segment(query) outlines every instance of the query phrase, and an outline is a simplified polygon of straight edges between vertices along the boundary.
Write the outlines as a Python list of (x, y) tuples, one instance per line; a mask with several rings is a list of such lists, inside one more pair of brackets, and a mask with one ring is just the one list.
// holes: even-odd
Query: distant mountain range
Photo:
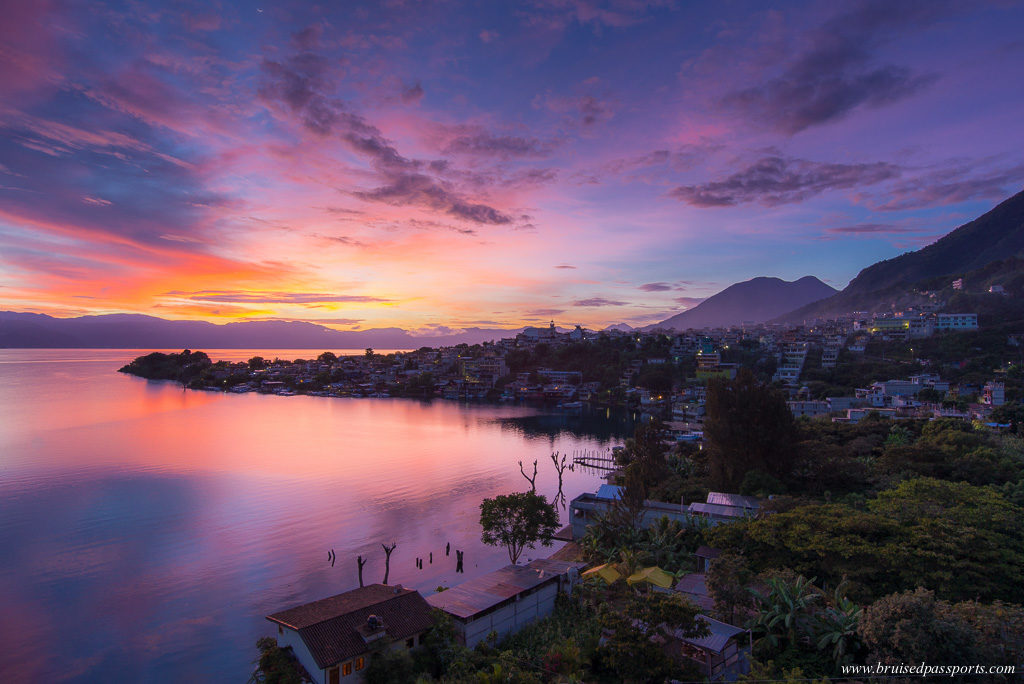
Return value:
[(762, 323), (794, 309), (836, 294), (836, 290), (813, 276), (807, 276), (791, 282), (772, 277), (759, 277), (732, 285), (690, 309), (644, 329), (671, 329), (678, 330), (723, 327), (741, 324), (745, 322)]
[[(688, 310), (639, 330), (722, 327), (750, 322), (794, 323), (857, 311), (886, 310), (914, 289), (942, 289), (946, 280), (970, 273), (985, 281), (1013, 282), (1014, 292), (1021, 287), (1018, 258), (1024, 258), (1024, 191), (926, 247), (867, 267), (841, 293), (811, 275), (791, 282), (765, 276), (734, 284)], [(399, 328), (382, 328), (359, 331), (339, 331), (312, 323), (297, 321), (254, 321), (220, 324), (198, 321), (172, 321), (136, 313), (57, 318), (42, 314), (0, 312), (0, 348), (34, 347), (65, 348), (320, 349), (409, 349), (478, 343), (513, 336), (523, 329), (473, 328), (446, 335), (417, 335)], [(631, 327), (621, 322), (606, 329), (629, 331)]]
[(176, 321), (135, 314), (118, 314), (62, 318), (30, 313), (0, 312), (0, 348), (36, 347), (49, 348), (230, 349), (315, 349), (319, 350), (376, 348), (381, 349), (413, 349), (425, 346), (437, 347), (465, 343), (473, 344), (513, 336), (523, 329), (496, 329), (470, 328), (458, 333), (437, 336), (415, 335), (399, 328), (382, 328), (359, 331), (338, 331), (308, 322), (292, 321), (258, 321), (218, 324), (201, 321)]
[(859, 310), (868, 311), (889, 309), (894, 299), (923, 282), (943, 276), (956, 277), (985, 267), (994, 262), (1024, 256), (1024, 191), (1006, 200), (980, 217), (952, 231), (931, 245), (867, 267), (842, 291), (828, 298), (805, 305), (779, 317), (777, 322), (796, 322), (821, 317), (828, 317)]

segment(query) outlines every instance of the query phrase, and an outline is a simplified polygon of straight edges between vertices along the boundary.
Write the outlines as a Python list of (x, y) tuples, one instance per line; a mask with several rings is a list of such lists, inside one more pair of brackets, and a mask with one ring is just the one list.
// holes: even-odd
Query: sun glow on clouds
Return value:
[[(1021, 95), (983, 85), (1021, 81), (1024, 60), (1000, 58), (990, 46), (1021, 55), (1012, 27), (1024, 20), (1020, 6), (959, 8), (930, 3), (889, 4), (866, 0), (834, 10), (795, 4), (767, 11), (753, 4), (584, 2), (537, 3), (514, 8), (455, 4), (312, 8), (303, 3), (276, 3), (257, 13), (248, 3), (227, 4), (213, 14), (162, 3), (19, 4), (0, 29), (0, 301), (5, 307), (64, 315), (131, 311), (172, 318), (316, 320), (333, 326), (519, 325), (555, 317), (560, 324), (649, 323), (752, 275), (817, 276), (840, 284), (870, 262), (899, 253), (907, 240), (942, 233), (1021, 187), (1024, 130), (994, 124), (1024, 116)], [(950, 21), (968, 28), (957, 39), (958, 60), (948, 58)]]

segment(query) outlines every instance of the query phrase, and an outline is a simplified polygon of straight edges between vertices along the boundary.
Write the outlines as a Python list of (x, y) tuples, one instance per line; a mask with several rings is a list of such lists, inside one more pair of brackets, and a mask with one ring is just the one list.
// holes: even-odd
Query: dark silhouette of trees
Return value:
[(779, 480), (785, 480), (791, 474), (798, 435), (794, 420), (782, 394), (770, 387), (759, 382), (752, 372), (742, 368), (733, 380), (717, 379), (708, 383), (704, 437), (712, 483), (718, 488), (734, 491), (738, 489), (749, 471), (758, 470)]

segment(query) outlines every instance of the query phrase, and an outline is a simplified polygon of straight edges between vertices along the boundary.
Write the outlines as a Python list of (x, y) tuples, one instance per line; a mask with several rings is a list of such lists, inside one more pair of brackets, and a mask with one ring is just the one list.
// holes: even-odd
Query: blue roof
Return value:
[(622, 494), (622, 487), (615, 485), (604, 484), (600, 486), (595, 495), (597, 498), (601, 499), (612, 500), (621, 498)]

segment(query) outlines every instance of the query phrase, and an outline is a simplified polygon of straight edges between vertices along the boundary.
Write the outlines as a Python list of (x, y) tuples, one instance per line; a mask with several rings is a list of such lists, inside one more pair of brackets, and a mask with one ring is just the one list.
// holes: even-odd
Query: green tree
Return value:
[(252, 370), (257, 370), (262, 369), (266, 367), (266, 360), (262, 357), (258, 356), (254, 356), (248, 360), (248, 367)]
[(811, 634), (812, 606), (821, 600), (821, 594), (813, 585), (814, 579), (809, 580), (802, 575), (791, 581), (781, 576), (771, 577), (766, 580), (767, 592), (761, 593), (751, 590), (758, 604), (758, 613), (753, 622), (753, 627), (774, 650), (797, 646), (799, 638)]
[(921, 585), (937, 592), (940, 597), (952, 600), (964, 600), (972, 598), (1020, 601), (1020, 577), (1024, 575), (1024, 510), (1006, 500), (993, 487), (981, 487), (926, 478), (901, 482), (897, 487), (881, 492), (869, 504), (870, 510), (898, 523), (899, 535), (883, 551), (884, 561), (906, 589)]
[(847, 582), (843, 581), (835, 588), (832, 602), (818, 618), (818, 650), (830, 650), (832, 658), (837, 667), (850, 662), (859, 646), (859, 638), (857, 630), (863, 609), (848, 598), (845, 594)]
[[(675, 638), (684, 637), (690, 638), (706, 636), (709, 632), (706, 623), (697, 619), (699, 609), (678, 595), (655, 592), (643, 595), (633, 594), (624, 606), (603, 607), (600, 617), (600, 624), (608, 636), (597, 650), (597, 657), (602, 667), (612, 672), (619, 682), (660, 682), (668, 678), (677, 667), (658, 642), (668, 633)], [(696, 679), (691, 672), (685, 679)]]
[(368, 358), (372, 359), (374, 356), (374, 352), (373, 348), (366, 348), (365, 353), (365, 357)]
[(390, 684), (394, 682), (407, 682), (414, 681), (415, 668), (413, 659), (407, 650), (402, 649), (398, 650), (388, 649), (375, 654), (370, 658), (363, 676), (366, 684)]
[(557, 531), (558, 515), (554, 506), (548, 502), (545, 496), (530, 491), (498, 496), (492, 499), (484, 499), (480, 506), (481, 512), (482, 541), (489, 545), (506, 547), (511, 563), (516, 564), (525, 547), (533, 548), (538, 541), (545, 546), (551, 546), (551, 536)]
[(708, 453), (710, 475), (715, 486), (734, 491), (739, 487), (748, 471), (759, 470), (780, 480), (786, 480), (791, 474), (798, 435), (793, 417), (782, 394), (770, 387), (759, 382), (754, 374), (746, 369), (741, 369), (734, 380), (718, 379), (708, 383), (704, 428), (705, 447)]
[(256, 668), (251, 677), (250, 681), (265, 684), (302, 684), (304, 680), (298, 662), (292, 653), (290, 648), (286, 649), (280, 648), (274, 638), (268, 637), (258, 639), (257, 644), (260, 654), (256, 661)]
[(729, 551), (724, 553), (712, 561), (706, 575), (706, 582), (709, 593), (714, 600), (715, 611), (722, 620), (735, 625), (737, 610), (745, 611), (753, 608), (754, 600), (748, 589), (753, 577), (748, 560), (741, 554)]
[(1011, 402), (998, 407), (991, 413), (990, 420), (997, 423), (1010, 424), (1015, 428), (1019, 425), (1024, 424), (1024, 403), (1016, 402)]
[(325, 351), (317, 357), (318, 362), (322, 364), (333, 363), (337, 360), (337, 356), (333, 353), (329, 351)]
[(920, 662), (944, 662), (954, 653), (959, 662), (974, 662), (973, 643), (974, 639), (969, 625), (957, 616), (948, 614), (948, 605), (936, 599), (934, 593), (919, 587), (915, 590), (883, 597), (864, 609), (857, 631), (868, 651), (867, 662), (889, 664)]
[(971, 626), (974, 636), (974, 646), (979, 662), (994, 663), (1024, 663), (1024, 607), (997, 601), (991, 604), (984, 604), (974, 601), (965, 601), (949, 606), (948, 613), (953, 617), (958, 618)]

